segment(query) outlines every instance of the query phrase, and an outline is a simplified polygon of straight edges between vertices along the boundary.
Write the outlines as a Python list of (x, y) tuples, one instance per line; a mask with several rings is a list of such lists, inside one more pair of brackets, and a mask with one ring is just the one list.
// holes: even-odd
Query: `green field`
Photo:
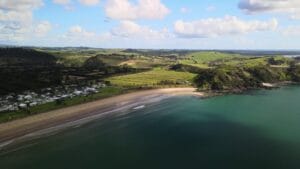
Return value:
[(179, 72), (167, 70), (161, 68), (157, 68), (150, 71), (135, 74), (118, 76), (112, 77), (105, 80), (109, 81), (112, 85), (127, 87), (153, 87), (167, 85), (182, 85), (187, 86), (192, 84), (193, 78), (197, 75), (187, 72)]
[[(224, 64), (234, 66), (245, 67), (249, 67), (264, 66), (269, 65), (275, 67), (288, 67), (291, 60), (290, 58), (286, 58), (282, 56), (270, 56), (268, 57), (253, 57), (235, 58), (231, 59), (224, 62)], [(273, 62), (275, 63), (270, 63), (269, 59), (273, 59)]]
[(133, 68), (151, 68), (160, 66), (164, 66), (172, 63), (168, 58), (164, 58), (155, 56), (150, 57), (131, 55), (127, 55), (129, 56), (123, 55), (119, 55), (121, 56), (102, 56), (98, 58), (103, 61), (106, 64), (112, 66), (116, 66), (127, 65)]
[(235, 54), (229, 54), (217, 52), (196, 52), (188, 55), (183, 59), (179, 61), (179, 63), (184, 64), (195, 66), (202, 68), (210, 68), (209, 63), (215, 61), (223, 62), (231, 60), (232, 59), (239, 58), (242, 56)]
[[(300, 82), (300, 76), (300, 59), (287, 58), (282, 56), (247, 56), (239, 54), (234, 54), (210, 51), (206, 52), (200, 51), (197, 52), (193, 51), (141, 50), (104, 49), (82, 48), (40, 48), (36, 51), (23, 49), (3, 49), (4, 52), (2, 62), (18, 65), (18, 69), (9, 69), (3, 66), (1, 78), (6, 79), (0, 84), (8, 89), (15, 87), (14, 92), (28, 90), (33, 90), (50, 86), (65, 85), (74, 84), (79, 86), (86, 85), (97, 81), (107, 82), (107, 88), (102, 89), (99, 93), (88, 96), (82, 96), (57, 102), (48, 103), (27, 109), (14, 112), (2, 112), (0, 115), (0, 123), (30, 115), (87, 102), (124, 93), (130, 91), (141, 89), (172, 87), (181, 87), (194, 86), (204, 90), (218, 90), (216, 91), (228, 90), (236, 91), (255, 88), (261, 88), (263, 82), (273, 83), (285, 81), (289, 81)], [(19, 80), (21, 76), (31, 81)], [(32, 69), (33, 65), (37, 65), (37, 69)], [(8, 58), (6, 52), (12, 53)], [(49, 65), (43, 67), (39, 66), (45, 64)], [(42, 84), (36, 88), (35, 84)], [(41, 57), (49, 58), (41, 60)], [(3, 90), (6, 95), (7, 90)], [(55, 78), (51, 76), (55, 74)]]
[(292, 59), (281, 56), (274, 56), (258, 57), (254, 57), (244, 56), (237, 54), (232, 54), (217, 52), (197, 52), (189, 54), (184, 58), (178, 61), (181, 64), (189, 65), (201, 68), (212, 68), (217, 67), (220, 65), (240, 66), (245, 67), (252, 67), (259, 66), (272, 65), (272, 63), (268, 63), (270, 59), (273, 59), (274, 65), (272, 66), (277, 67), (287, 67)]

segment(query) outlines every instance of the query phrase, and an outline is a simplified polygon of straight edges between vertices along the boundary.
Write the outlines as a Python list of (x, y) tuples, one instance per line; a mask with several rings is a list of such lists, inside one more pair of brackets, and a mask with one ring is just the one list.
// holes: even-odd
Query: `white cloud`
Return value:
[(53, 0), (53, 3), (61, 5), (67, 5), (71, 3), (71, 0)]
[(39, 37), (43, 37), (47, 35), (47, 33), (51, 31), (52, 27), (51, 23), (47, 21), (43, 21), (39, 23), (35, 26), (34, 31), (35, 35)]
[[(72, 4), (73, 4), (73, 0), (53, 0), (53, 3), (58, 4), (63, 6), (68, 10), (72, 10), (74, 8)], [(101, 1), (99, 0), (78, 0), (79, 3), (87, 6), (92, 6), (96, 5)]]
[(165, 5), (160, 2), (160, 0), (139, 0), (138, 3), (132, 3), (128, 0), (108, 0), (106, 5), (105, 8), (106, 16), (112, 19), (125, 20), (147, 19), (161, 19), (165, 17), (170, 11)]
[(68, 34), (72, 36), (78, 37), (82, 37), (87, 38), (94, 36), (95, 34), (94, 32), (90, 32), (85, 30), (81, 27), (77, 25), (72, 27), (69, 29), (69, 30)]
[(101, 1), (99, 0), (79, 0), (80, 3), (84, 5), (91, 6), (96, 5)]
[(26, 34), (32, 31), (33, 19), (33, 10), (38, 8), (42, 6), (43, 4), (42, 0), (1, 0), (0, 3), (0, 32), (1, 40), (13, 41), (23, 39), (25, 34)]
[(0, 8), (1, 10), (5, 10), (12, 11), (10, 10), (16, 11), (33, 10), (31, 9), (37, 8), (43, 5), (43, 2), (40, 0), (1, 0), (0, 4)]
[(281, 33), (286, 36), (299, 36), (300, 34), (300, 26), (289, 26), (289, 27), (282, 29), (281, 28)]
[(278, 23), (276, 19), (273, 19), (269, 21), (256, 21), (258, 20), (250, 21), (244, 21), (234, 16), (226, 16), (223, 18), (211, 18), (199, 20), (198, 21), (186, 22), (180, 20), (175, 22), (174, 26), (175, 32), (178, 35), (182, 37), (196, 38), (215, 37), (226, 35), (230, 35), (243, 34), (260, 31), (266, 31), (273, 30), (277, 28)]
[(70, 27), (67, 33), (62, 36), (62, 37), (64, 40), (65, 41), (83, 41), (88, 39), (89, 40), (95, 37), (96, 35), (96, 33), (89, 31), (86, 30), (81, 27), (82, 26), (77, 25), (75, 26)]
[(253, 14), (265, 12), (272, 12), (283, 13), (287, 14), (292, 18), (296, 19), (300, 19), (300, 1), (298, 0), (240, 0), (238, 7), (247, 13), (252, 14)]
[(3, 24), (15, 24), (22, 25), (30, 23), (32, 20), (32, 12), (31, 10), (17, 11), (11, 10), (7, 11), (3, 10), (0, 10), (0, 22)]
[(33, 39), (46, 37), (47, 34), (51, 31), (52, 27), (51, 23), (47, 21), (42, 21), (35, 23), (33, 21), (32, 25), (27, 25), (29, 26), (24, 27), (17, 25), (8, 25), (1, 27), (0, 25), (0, 40), (6, 42), (18, 42), (30, 39)]
[(112, 29), (111, 32), (112, 35), (127, 38), (132, 38), (151, 39), (162, 39), (171, 36), (168, 30), (167, 29), (163, 29), (159, 31), (158, 30), (154, 30), (150, 28), (145, 26), (141, 26), (132, 21), (121, 21), (121, 24), (117, 27)]
[(86, 30), (79, 25), (75, 25), (75, 26), (70, 27), (68, 31), (64, 34), (59, 36), (53, 40), (55, 45), (59, 44), (61, 46), (99, 46), (101, 43), (106, 42), (106, 43), (110, 41), (111, 39), (111, 35), (108, 33), (99, 34), (95, 32)]
[(246, 46), (256, 46), (254, 45), (258, 42), (254, 40), (246, 37), (241, 36), (241, 37), (239, 36), (235, 38), (234, 37), (233, 41), (238, 47), (239, 45)]
[(43, 4), (41, 0), (1, 0), (0, 3), (0, 22), (14, 22), (27, 23), (31, 21), (32, 19), (32, 11), (37, 8), (41, 7)]

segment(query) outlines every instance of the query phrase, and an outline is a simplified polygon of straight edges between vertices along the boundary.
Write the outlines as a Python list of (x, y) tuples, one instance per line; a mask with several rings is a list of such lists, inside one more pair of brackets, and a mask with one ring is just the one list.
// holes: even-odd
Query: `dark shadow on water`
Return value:
[[(155, 132), (151, 129), (141, 129), (140, 133), (147, 133), (145, 140), (155, 138), (157, 139), (153, 140), (152, 146), (147, 146), (145, 159), (153, 157), (150, 168), (197, 168), (216, 169), (225, 168), (232, 169), (236, 168), (243, 169), (268, 169), (266, 168), (275, 169), (292, 169), (300, 168), (300, 153), (294, 153), (292, 149), (288, 145), (265, 137), (256, 130), (252, 128), (236, 123), (227, 120), (218, 116), (212, 115), (207, 115), (208, 120), (206, 121), (183, 124), (178, 125), (178, 127), (173, 126), (167, 130), (160, 130), (160, 128), (164, 128), (164, 126), (156, 126)], [(159, 123), (163, 124), (164, 122)]]
[[(300, 157), (299, 150), (293, 150), (291, 145), (268, 138), (262, 134), (257, 130), (247, 126), (227, 120), (221, 117), (210, 115), (206, 116), (207, 120), (197, 121), (190, 120), (186, 121), (178, 119), (174, 116), (169, 116), (165, 118), (154, 119), (150, 122), (137, 120), (128, 122), (131, 126), (124, 129), (110, 131), (113, 132), (100, 135), (95, 134), (98, 130), (92, 130), (89, 137), (83, 141), (73, 144), (59, 148), (59, 144), (65, 139), (56, 139), (58, 144), (51, 143), (52, 146), (46, 145), (49, 143), (43, 143), (32, 148), (30, 152), (24, 150), (4, 157), (0, 157), (0, 168), (7, 169), (25, 168), (30, 169), (40, 168), (47, 169), (59, 168), (68, 169), (92, 169), (96, 168), (111, 169), (300, 169)], [(120, 125), (116, 122), (111, 122), (109, 126)]]

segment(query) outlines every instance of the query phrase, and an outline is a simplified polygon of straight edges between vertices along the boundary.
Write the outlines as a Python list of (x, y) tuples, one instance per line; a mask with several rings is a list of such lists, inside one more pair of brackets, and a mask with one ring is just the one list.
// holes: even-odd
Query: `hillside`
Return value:
[(149, 87), (156, 88), (154, 87), (173, 86), (191, 86), (196, 75), (196, 74), (191, 73), (187, 72), (181, 72), (157, 68), (158, 69), (153, 69), (153, 70), (135, 74), (118, 76), (112, 77), (105, 80), (109, 81), (112, 85), (115, 85), (125, 87), (137, 87), (135, 88), (142, 87)]
[(37, 51), (32, 49), (24, 48), (0, 48), (0, 66), (52, 66), (56, 64), (56, 59), (53, 55), (43, 52)]
[[(158, 50), (136, 50), (106, 49), (82, 48), (37, 48), (33, 49), (23, 48), (2, 48), (0, 58), (0, 76), (1, 80), (0, 87), (0, 99), (4, 100), (9, 96), (15, 99), (22, 93), (35, 92), (40, 96), (44, 95), (43, 91), (50, 89), (50, 96), (56, 99), (66, 95), (72, 97), (31, 107), (27, 109), (16, 109), (19, 111), (9, 111), (0, 113), (0, 119), (5, 121), (30, 115), (30, 112), (39, 113), (63, 107), (78, 104), (135, 90), (154, 88), (177, 87), (196, 87), (200, 90), (208, 92), (238, 92), (253, 89), (263, 88), (265, 83), (278, 83), (287, 81), (296, 82), (300, 82), (300, 58), (290, 58), (278, 55), (270, 56), (247, 56), (233, 53), (216, 51)], [(85, 95), (86, 90), (93, 92)], [(74, 95), (74, 93), (83, 93), (83, 95)]]
[(0, 77), (1, 81), (0, 86), (0, 94), (13, 93), (31, 89), (35, 90), (41, 88), (61, 84), (62, 79), (60, 66), (56, 64), (56, 58), (52, 55), (47, 53), (25, 48), (0, 48)]
[(195, 52), (187, 55), (182, 59), (181, 59), (179, 63), (189, 65), (191, 65), (203, 68), (207, 68), (211, 67), (211, 63), (216, 62), (225, 62), (234, 59), (240, 58), (242, 56), (235, 54), (229, 54), (217, 52)]

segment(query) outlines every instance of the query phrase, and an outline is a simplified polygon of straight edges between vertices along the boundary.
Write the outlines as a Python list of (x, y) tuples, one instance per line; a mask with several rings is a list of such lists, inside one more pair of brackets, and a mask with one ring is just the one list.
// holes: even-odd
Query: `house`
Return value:
[(81, 91), (75, 90), (74, 93), (76, 95), (82, 95), (84, 93)]
[(24, 98), (24, 99), (29, 100), (31, 100), (33, 97), (30, 95), (26, 95)]
[(33, 102), (28, 105), (31, 107), (38, 105), (37, 104), (37, 102)]
[(23, 109), (27, 108), (27, 104), (21, 103), (20, 105), (19, 103), (19, 108)]

